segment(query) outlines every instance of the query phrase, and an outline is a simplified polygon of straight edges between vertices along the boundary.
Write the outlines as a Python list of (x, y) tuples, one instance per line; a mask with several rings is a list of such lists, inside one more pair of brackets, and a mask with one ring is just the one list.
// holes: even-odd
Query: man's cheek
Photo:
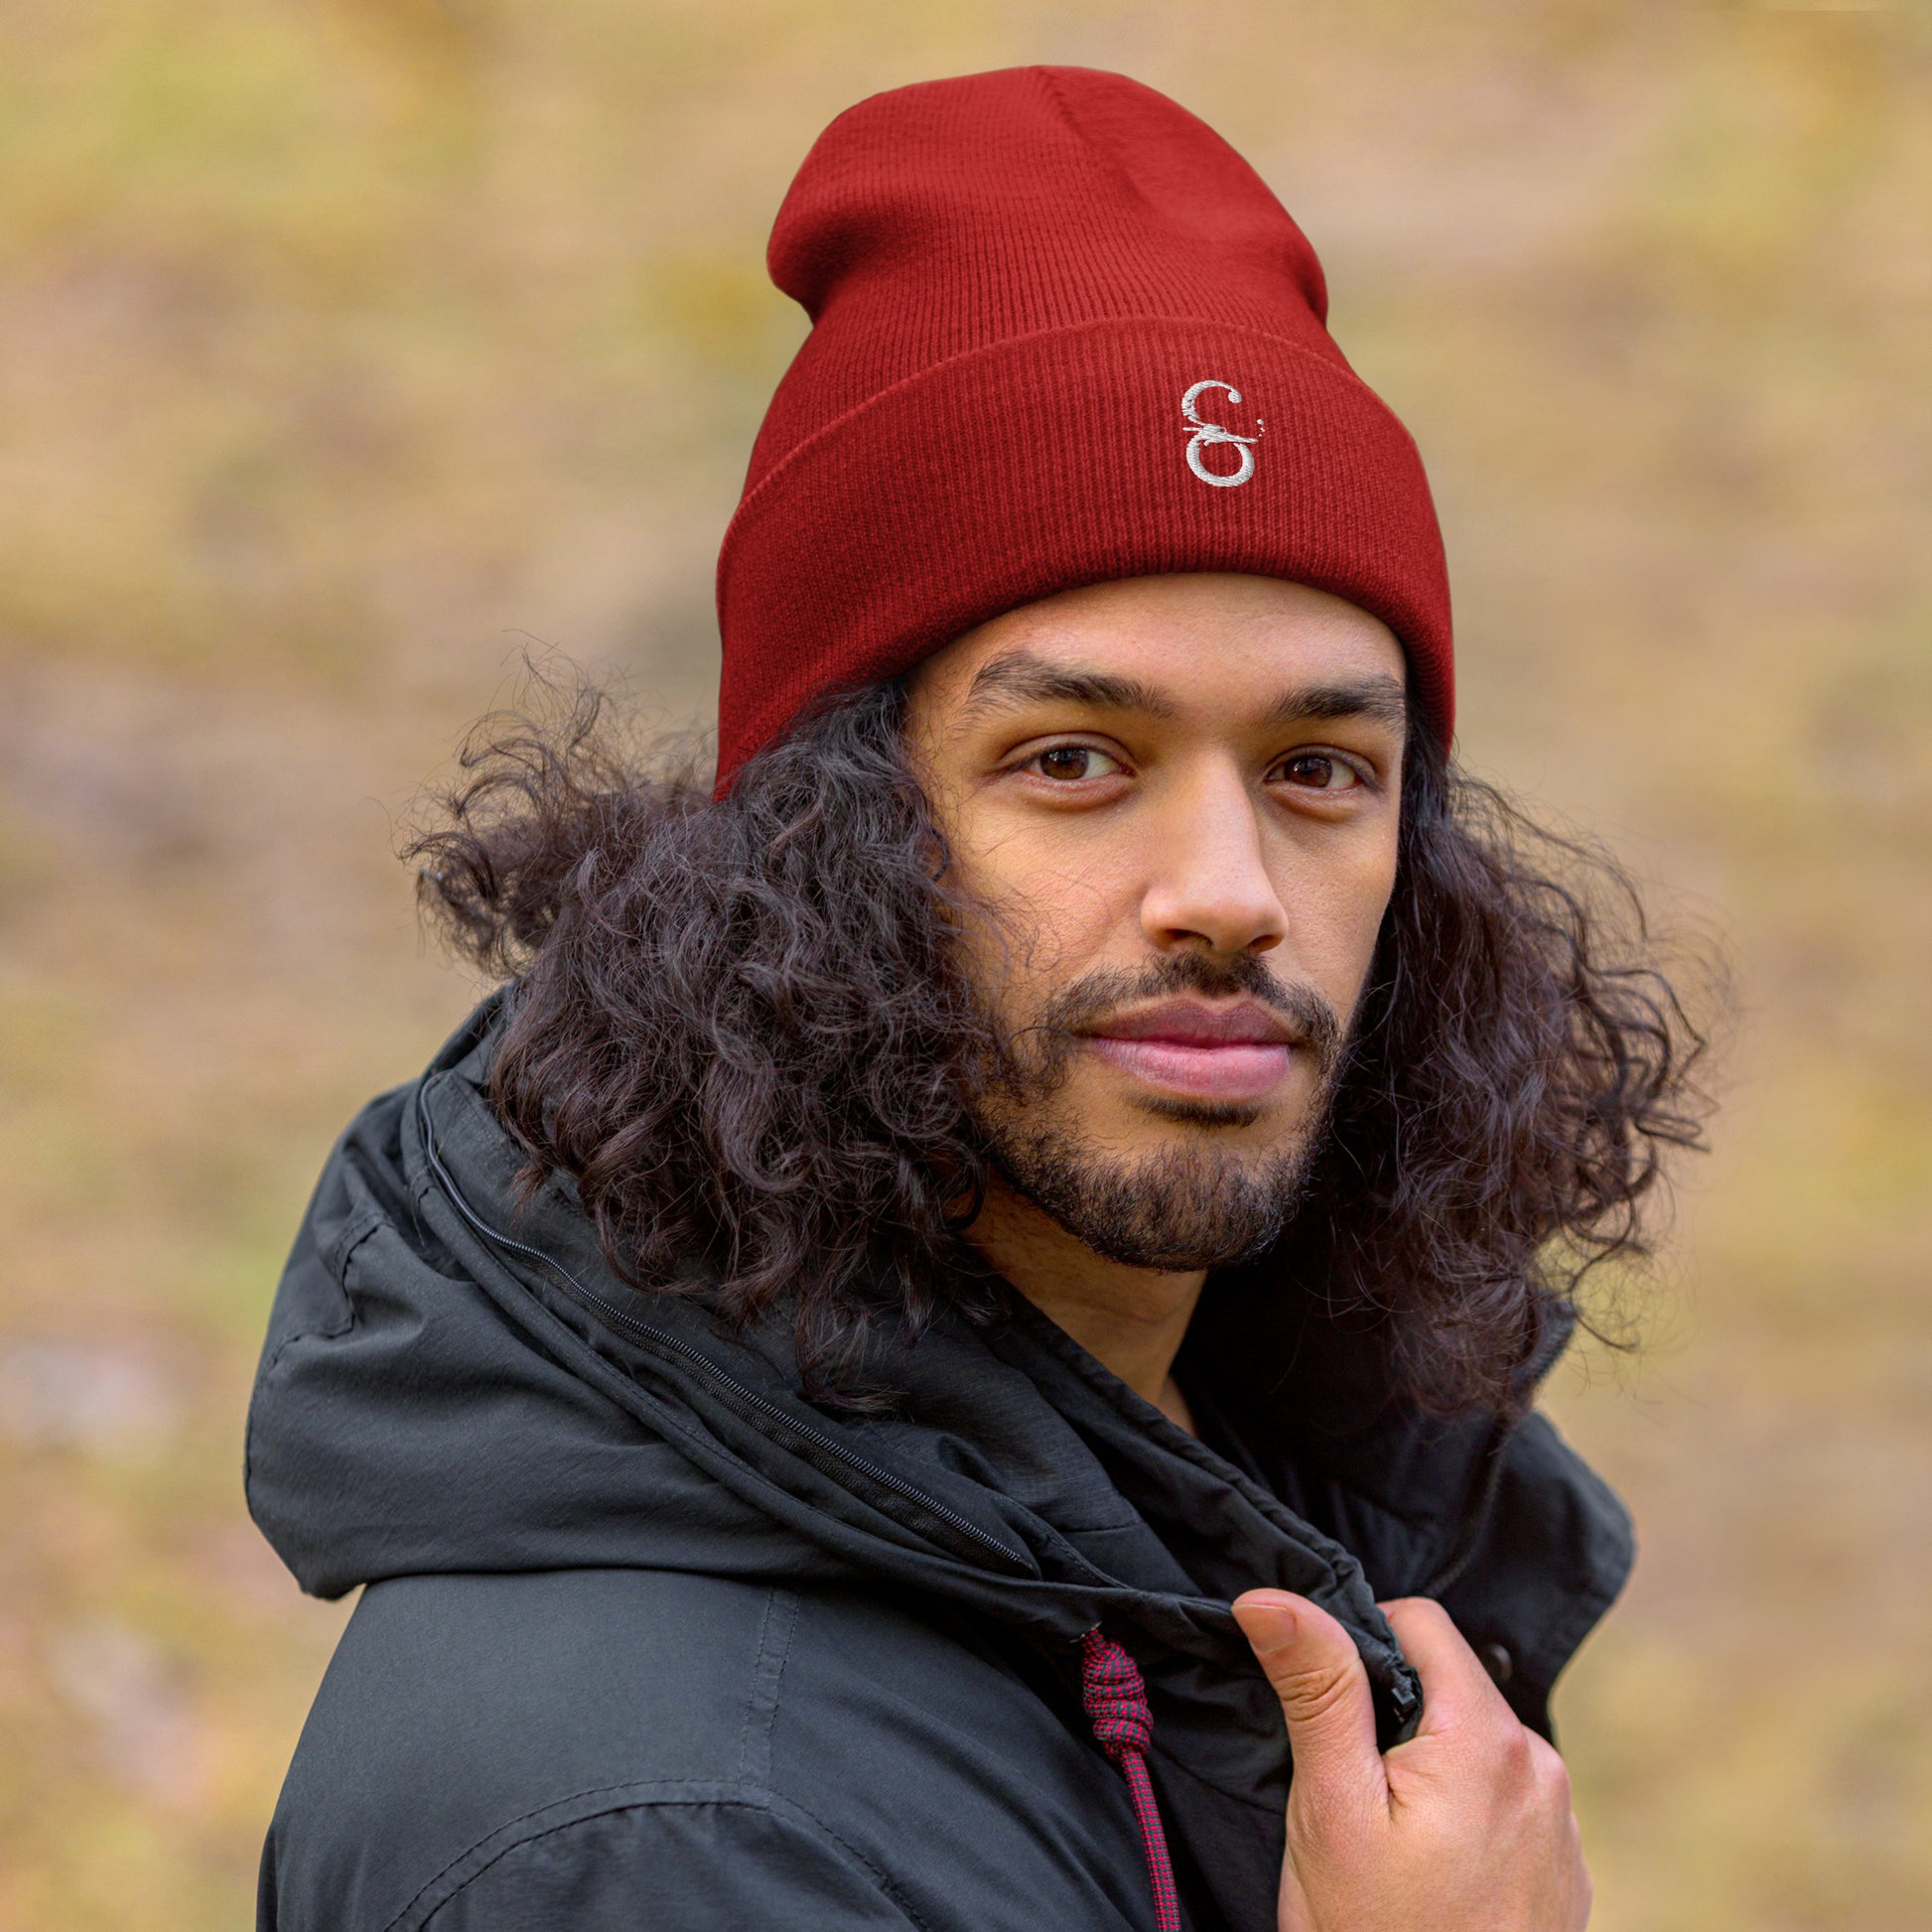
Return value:
[(1366, 990), (1380, 938), (1389, 892), (1388, 882), (1379, 874), (1348, 895), (1331, 927), (1332, 937), (1316, 979), (1345, 1028), (1351, 1024)]

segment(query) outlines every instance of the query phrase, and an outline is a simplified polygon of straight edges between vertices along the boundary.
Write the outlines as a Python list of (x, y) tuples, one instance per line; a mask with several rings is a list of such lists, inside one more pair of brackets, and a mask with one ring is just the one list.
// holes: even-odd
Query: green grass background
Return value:
[(1116, 67), (1174, 93), (1252, 157), (1324, 254), (1343, 346), (1417, 432), (1440, 495), (1456, 583), (1465, 757), (1624, 851), (1678, 920), (1725, 936), (1740, 993), (1716, 1153), (1685, 1179), (1671, 1263), (1647, 1293), (1648, 1352), (1565, 1367), (1552, 1406), (1635, 1504), (1644, 1550), (1628, 1599), (1577, 1664), (1559, 1706), (1607, 1932), (1903, 1932), (1932, 1923), (1932, 1564), (1928, 1560), (1932, 1125), (1932, 23), (1924, 7), (1356, 0), (1150, 6), (981, 0), (11, 0), (0, 21), (0, 1927), (204, 1932), (248, 1925), (259, 1833), (344, 1609), (302, 1600), (240, 1508), (241, 1410), (279, 1256), (332, 1135), (366, 1094), (415, 1070), (472, 994), (417, 933), (395, 823), (531, 642), (627, 679), (643, 711), (701, 722), (716, 674), (708, 577), (759, 410), (800, 330), (760, 271), (767, 222), (811, 137), (852, 99), (919, 77), (1038, 60)]

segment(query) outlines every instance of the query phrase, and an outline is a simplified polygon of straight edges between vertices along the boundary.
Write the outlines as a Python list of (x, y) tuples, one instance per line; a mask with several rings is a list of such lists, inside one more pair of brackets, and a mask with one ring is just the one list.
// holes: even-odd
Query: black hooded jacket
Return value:
[(692, 1300), (638, 1296), (614, 1278), (567, 1183), (512, 1206), (519, 1156), (483, 1094), (494, 1005), (488, 1002), (419, 1081), (371, 1102), (330, 1160), (278, 1293), (249, 1421), (247, 1485), (252, 1514), (307, 1590), (331, 1597), (364, 1587), (298, 1746), (263, 1853), (259, 1923), (278, 1932), (704, 1932), (923, 1927), (929, 1932), (1093, 1932), (1155, 1924), (1142, 1841), (1121, 1773), (1092, 1739), (1079, 1698), (1080, 1637), (1097, 1625), (1138, 1660), (1154, 1717), (1151, 1769), (1191, 1932), (1262, 1932), (1273, 1926), (1289, 1763), (1279, 1710), (1226, 1608), (1240, 1589), (1275, 1585), (1313, 1596), (1355, 1633), (1390, 1740), (1417, 1716), (1419, 1692), (1374, 1599), (1436, 1593), (1540, 1729), (1554, 1678), (1619, 1588), (1631, 1557), (1624, 1512), (1543, 1421), (1427, 1423), (1391, 1394), (1373, 1340), (1235, 1279), (1212, 1282), (1175, 1370), (1203, 1427), (1200, 1441), (1177, 1430), (1024, 1303), (992, 1330), (942, 1323), (889, 1360), (900, 1399), (890, 1417), (858, 1418), (810, 1404), (778, 1335), (730, 1336)]

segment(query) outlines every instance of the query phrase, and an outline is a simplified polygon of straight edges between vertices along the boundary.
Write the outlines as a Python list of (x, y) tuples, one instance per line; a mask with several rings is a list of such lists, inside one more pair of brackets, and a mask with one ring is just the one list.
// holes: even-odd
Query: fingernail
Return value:
[(1277, 1649), (1284, 1648), (1296, 1642), (1299, 1636), (1299, 1619), (1295, 1611), (1287, 1605), (1270, 1606), (1271, 1648)]
[(1299, 1633), (1299, 1622), (1294, 1603), (1272, 1593), (1254, 1592), (1242, 1596), (1234, 1606), (1237, 1617), (1253, 1645), (1277, 1649), (1293, 1643)]

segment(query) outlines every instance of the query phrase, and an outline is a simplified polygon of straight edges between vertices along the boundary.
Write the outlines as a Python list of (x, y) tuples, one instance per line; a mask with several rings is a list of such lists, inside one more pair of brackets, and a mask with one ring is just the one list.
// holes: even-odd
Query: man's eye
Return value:
[(1048, 778), (1063, 781), (1075, 781), (1111, 775), (1120, 769), (1118, 761), (1105, 753), (1092, 747), (1067, 746), (1050, 749), (1035, 756), (1029, 762), (1030, 766)]
[(1318, 754), (1304, 754), (1290, 759), (1277, 768), (1287, 781), (1302, 788), (1335, 790), (1353, 788), (1361, 783), (1360, 773), (1340, 759)]

